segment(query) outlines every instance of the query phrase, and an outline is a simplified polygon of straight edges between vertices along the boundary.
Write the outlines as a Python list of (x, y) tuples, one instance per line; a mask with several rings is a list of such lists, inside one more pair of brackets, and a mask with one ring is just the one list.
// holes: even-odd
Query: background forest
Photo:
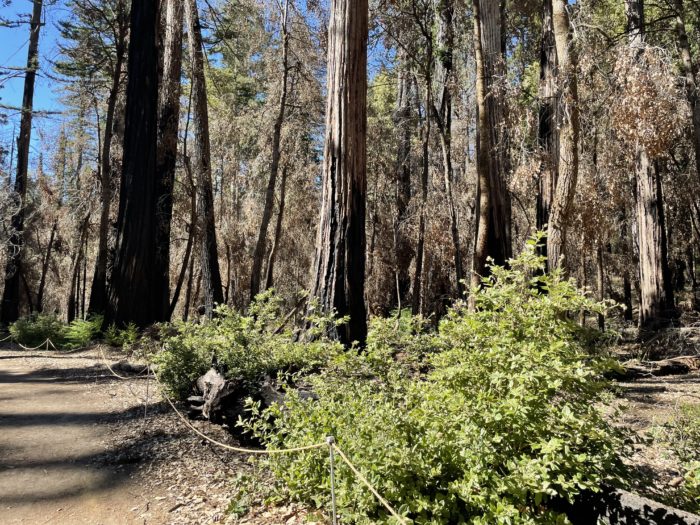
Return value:
[[(691, 0), (650, 2), (593, 0), (576, 2), (524, 1), (484, 7), (475, 27), (475, 6), (467, 1), (370, 2), (368, 50), (365, 297), (368, 313), (383, 316), (400, 306), (436, 319), (467, 287), (473, 270), (484, 276), (486, 256), (502, 264), (536, 229), (549, 231), (550, 268), (564, 255), (563, 266), (579, 285), (625, 305), (624, 318), (653, 328), (699, 306), (697, 264), (700, 248), (700, 109), (698, 105), (698, 3)], [(160, 108), (172, 112), (158, 130), (168, 151), (157, 161), (172, 173), (172, 207), (167, 262), (167, 312), (144, 321), (191, 317), (199, 305), (221, 302), (243, 308), (257, 292), (272, 286), (291, 306), (310, 284), (321, 193), (329, 4), (292, 0), (281, 3), (241, 0), (184, 6), (187, 15), (164, 1), (161, 16)], [(129, 5), (126, 0), (78, 0), (44, 7), (57, 10), (60, 52), (51, 61), (29, 56), (29, 71), (51, 79), (63, 94), (61, 115), (33, 114), (34, 122), (51, 121), (29, 142), (28, 132), (19, 126), (20, 109), (2, 106), (4, 129), (18, 132), (2, 134), (2, 239), (7, 248), (0, 256), (7, 276), (2, 320), (8, 322), (32, 311), (58, 312), (68, 320), (105, 311), (120, 226), (118, 217), (128, 75)], [(14, 31), (29, 31), (29, 18), (3, 22)], [(40, 46), (41, 26), (34, 29)], [(18, 74), (9, 66), (1, 74)]]

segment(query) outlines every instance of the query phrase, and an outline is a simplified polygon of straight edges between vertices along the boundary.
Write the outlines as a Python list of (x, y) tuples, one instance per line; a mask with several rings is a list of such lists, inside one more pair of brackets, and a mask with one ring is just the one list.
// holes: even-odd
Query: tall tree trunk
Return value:
[(122, 19), (127, 17), (128, 10), (123, 1), (118, 1), (116, 8), (120, 13), (116, 21), (117, 26), (115, 46), (115, 63), (111, 85), (107, 99), (107, 105), (102, 145), (100, 154), (101, 192), (101, 205), (99, 229), (98, 249), (90, 294), (89, 311), (93, 313), (104, 313), (107, 309), (108, 298), (107, 291), (107, 267), (109, 255), (108, 239), (109, 235), (109, 224), (112, 195), (112, 177), (111, 156), (115, 111), (123, 78), (123, 64), (126, 51), (128, 27)]
[(322, 309), (327, 312), (335, 310), (339, 316), (351, 316), (348, 324), (338, 328), (339, 339), (347, 345), (356, 340), (361, 346), (365, 343), (367, 331), (366, 307), (364, 297), (366, 236), (365, 231), (366, 199), (366, 127), (368, 8), (368, 0), (332, 0), (328, 44), (326, 131), (322, 180), (322, 199), (313, 276), (312, 295), (318, 299)]
[(18, 209), (11, 219), (12, 234), (9, 241), (5, 275), (5, 283), (0, 314), (0, 320), (6, 323), (14, 322), (19, 318), (20, 298), (20, 287), (24, 242), (23, 236), (27, 188), (29, 153), (30, 146), (33, 110), (34, 87), (38, 62), (38, 50), (43, 0), (34, 0), (32, 15), (30, 23), (30, 34), (22, 106), (19, 136), (17, 140), (17, 167), (13, 197)]
[(273, 209), (275, 188), (279, 169), (281, 152), (281, 136), (285, 115), (288, 86), (288, 76), (289, 70), (288, 59), (289, 37), (287, 29), (287, 18), (289, 6), (289, 0), (285, 0), (281, 15), (282, 53), (282, 79), (278, 110), (273, 129), (271, 160), (269, 175), (262, 218), (254, 251), (250, 285), (250, 300), (253, 300), (260, 290), (260, 283), (267, 236), (267, 232)]
[(454, 7), (452, 0), (438, 0), (437, 6), (438, 24), (438, 32), (437, 39), (439, 51), (439, 56), (435, 62), (436, 66), (436, 77), (439, 88), (437, 95), (437, 107), (434, 111), (434, 115), (437, 121), (443, 158), (443, 175), (447, 202), (450, 219), (450, 231), (453, 245), (456, 283), (456, 288), (459, 296), (461, 296), (464, 288), (463, 283), (464, 278), (461, 249), (458, 226), (458, 220), (452, 187), (452, 180), (453, 176), (451, 148), (452, 100), (450, 89), (450, 84), (452, 80), (454, 35), (453, 22)]
[(487, 0), (473, 0), (476, 74), (477, 122), (477, 172), (478, 176), (477, 229), (473, 263), (472, 285), (479, 286), (481, 277), (487, 273), (487, 258), (491, 257), (496, 264), (504, 264), (511, 255), (510, 220), (510, 210), (503, 169), (503, 146), (500, 129), (503, 124), (503, 102), (495, 83), (502, 74), (504, 67), (502, 56), (501, 27), (501, 14), (498, 2)]
[(412, 90), (413, 84), (407, 66), (407, 60), (404, 52), (400, 50), (398, 76), (396, 109), (393, 120), (396, 129), (398, 142), (395, 187), (395, 198), (396, 214), (393, 225), (394, 257), (394, 266), (396, 285), (396, 299), (393, 305), (400, 307), (406, 303), (410, 289), (410, 281), (409, 268), (412, 257), (412, 251), (409, 239), (405, 235), (403, 226), (407, 218), (407, 213), (411, 195), (411, 140), (413, 132), (413, 109)]
[[(552, 0), (543, 0), (542, 27), (542, 38), (540, 52), (540, 71), (538, 129), (538, 141), (542, 157), (540, 171), (538, 179), (538, 190), (536, 200), (536, 228), (540, 231), (546, 231), (548, 223), (557, 181), (558, 149), (556, 83), (555, 75), (557, 59), (552, 17)], [(546, 243), (542, 244), (541, 255), (547, 257)]]
[[(642, 333), (666, 325), (673, 311), (673, 292), (670, 286), (663, 204), (659, 171), (642, 145), (636, 144), (635, 160), (637, 239), (639, 251), (640, 291), (639, 326)], [(637, 50), (638, 56), (643, 56), (645, 43), (644, 5), (642, 0), (627, 0), (625, 4), (630, 45)]]
[(559, 115), (557, 179), (547, 230), (547, 246), (548, 268), (553, 269), (559, 267), (565, 249), (567, 229), (577, 183), (579, 162), (578, 143), (580, 130), (577, 79), (577, 57), (572, 41), (572, 32), (569, 20), (567, 0), (553, 0), (553, 31), (555, 39), (558, 65), (557, 74), (559, 93)]
[(223, 291), (218, 257), (211, 172), (211, 159), (207, 99), (204, 71), (204, 59), (201, 30), (196, 0), (186, 0), (186, 9), (185, 14), (191, 63), (191, 84), (193, 103), (193, 124), (195, 140), (194, 169), (198, 194), (199, 229), (201, 244), (201, 262), (202, 282), (204, 289), (205, 316), (212, 318), (214, 305), (223, 303)]
[(678, 44), (681, 56), (681, 70), (685, 78), (686, 91), (691, 110), (692, 120), (694, 153), (695, 153), (697, 182), (700, 186), (700, 83), (698, 79), (689, 41), (686, 33), (683, 0), (674, 0), (674, 5), (676, 12), (676, 30), (678, 37)]
[(80, 287), (80, 276), (82, 265), (82, 260), (85, 255), (83, 249), (84, 248), (89, 228), (90, 214), (88, 213), (81, 221), (78, 230), (74, 245), (76, 250), (74, 250), (75, 256), (71, 265), (71, 283), (67, 301), (66, 316), (69, 323), (75, 319), (78, 314), (79, 307)]
[(161, 228), (165, 228), (161, 204), (171, 198), (156, 171), (158, 98), (158, 29), (159, 21), (157, 0), (142, 0), (132, 3), (125, 118), (124, 147), (118, 218), (116, 253), (110, 288), (110, 302), (107, 319), (120, 325), (131, 322), (142, 327), (167, 319), (169, 303), (169, 246), (162, 244)]
[(187, 269), (190, 262), (197, 226), (196, 190), (193, 181), (189, 159), (185, 158), (186, 169), (189, 175), (190, 189), (190, 217), (187, 241), (180, 271), (176, 282), (176, 286), (170, 303), (169, 312), (171, 318), (178, 302)]
[(286, 165), (282, 171), (282, 176), (280, 184), (279, 207), (274, 234), (272, 245), (269, 255), (266, 269), (265, 288), (268, 289), (273, 286), (274, 272), (274, 267), (281, 236), (285, 205), (286, 185), (288, 170)]
[(430, 68), (427, 68), (426, 89), (425, 95), (423, 120), (420, 131), (422, 144), (422, 150), (420, 186), (420, 204), (418, 237), (417, 241), (415, 270), (412, 291), (412, 315), (418, 315), (422, 313), (423, 301), (423, 277), (425, 264), (425, 236), (427, 217), (427, 204), (429, 175), (431, 120), (428, 114), (428, 109), (432, 103), (432, 81), (430, 77)]

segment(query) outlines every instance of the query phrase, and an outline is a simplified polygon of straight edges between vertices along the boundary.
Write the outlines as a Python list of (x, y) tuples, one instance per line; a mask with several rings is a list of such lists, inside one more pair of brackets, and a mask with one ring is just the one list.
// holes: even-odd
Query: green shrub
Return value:
[(32, 347), (40, 345), (49, 339), (58, 347), (62, 346), (64, 342), (64, 323), (54, 314), (35, 313), (22, 318), (11, 324), (9, 329), (13, 339), (23, 345)]
[[(476, 310), (471, 312), (461, 303), (454, 306), (433, 335), (425, 330), (420, 319), (390, 325), (397, 320), (373, 320), (366, 352), (349, 351), (333, 359), (323, 371), (307, 378), (316, 396), (303, 396), (290, 387), (285, 405), (264, 409), (249, 401), (250, 419), (239, 423), (274, 449), (319, 443), (330, 434), (392, 506), (417, 523), (510, 523), (563, 523), (565, 519), (547, 508), (546, 503), (552, 497), (572, 498), (583, 489), (597, 490), (603, 482), (614, 481), (622, 469), (618, 453), (625, 449), (623, 437), (607, 423), (596, 406), (606, 385), (601, 375), (606, 365), (579, 341), (579, 329), (568, 314), (582, 310), (605, 311), (605, 305), (591, 302), (557, 272), (543, 276), (543, 259), (536, 255), (534, 240), (520, 257), (510, 262), (510, 268), (492, 267), (492, 275), (474, 295)], [(326, 507), (330, 498), (327, 455), (312, 451), (300, 454), (271, 456), (270, 464), (281, 485), (291, 497)], [(392, 522), (382, 507), (344, 464), (337, 464), (337, 502), (346, 523), (377, 523)]]
[(678, 415), (667, 425), (665, 435), (673, 453), (680, 461), (684, 480), (676, 494), (672, 495), (675, 504), (682, 508), (691, 512), (700, 513), (700, 405), (694, 404), (684, 404), (679, 407)]
[(138, 327), (133, 323), (128, 323), (125, 328), (121, 329), (114, 324), (111, 324), (104, 333), (105, 342), (110, 345), (127, 349), (133, 346), (139, 340), (139, 334)]
[(77, 348), (84, 347), (99, 336), (103, 320), (102, 316), (98, 315), (89, 317), (87, 320), (81, 319), (76, 319), (63, 328), (63, 338), (65, 342), (64, 346), (67, 348)]
[(341, 346), (322, 337), (309, 341), (296, 341), (293, 333), (288, 330), (279, 330), (280, 316), (280, 300), (270, 291), (259, 295), (250, 307), (247, 316), (227, 306), (217, 306), (214, 319), (201, 323), (181, 322), (164, 329), (163, 338), (163, 351), (157, 354), (154, 360), (159, 365), (160, 377), (172, 394), (181, 398), (186, 397), (191, 390), (196, 379), (203, 374), (214, 364), (230, 379), (235, 379), (243, 390), (253, 392), (259, 387), (264, 376), (284, 372), (294, 373), (321, 366), (333, 355), (341, 352)]

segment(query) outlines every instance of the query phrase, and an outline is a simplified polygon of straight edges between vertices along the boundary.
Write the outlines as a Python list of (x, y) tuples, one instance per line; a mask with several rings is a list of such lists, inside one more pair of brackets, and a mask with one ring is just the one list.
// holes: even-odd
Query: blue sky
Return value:
[[(46, 76), (43, 71), (51, 72), (50, 62), (56, 59), (58, 52), (57, 43), (58, 33), (56, 26), (57, 21), (68, 15), (63, 0), (44, 0), (44, 18), (45, 24), (41, 29), (39, 47), (40, 72), (36, 79), (34, 103), (34, 109), (55, 111), (63, 109), (60, 102), (60, 85)], [(9, 67), (26, 67), (29, 30), (28, 24), (23, 24), (17, 27), (0, 27), (0, 66)], [(24, 81), (24, 76), (20, 74), (17, 78), (5, 79), (0, 76), (0, 103), (10, 106), (21, 107)], [(8, 6), (0, 7), (0, 19), (17, 20), (22, 14), (28, 17), (32, 9), (32, 0), (11, 0)], [(34, 150), (37, 146), (37, 138), (40, 133), (50, 133), (61, 120), (60, 114), (54, 116), (38, 117), (34, 120), (32, 145)], [(13, 124), (19, 128), (19, 116), (17, 112), (5, 111), (10, 117), (8, 124), (0, 126), (0, 144), (9, 147), (13, 131)]]

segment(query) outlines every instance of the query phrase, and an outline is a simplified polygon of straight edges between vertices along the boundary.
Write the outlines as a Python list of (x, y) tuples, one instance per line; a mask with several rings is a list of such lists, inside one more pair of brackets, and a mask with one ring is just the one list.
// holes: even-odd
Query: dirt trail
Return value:
[[(166, 523), (163, 512), (150, 503), (154, 496), (144, 497), (142, 487), (134, 477), (131, 466), (107, 464), (100, 459), (111, 453), (109, 442), (110, 427), (104, 423), (115, 416), (115, 400), (109, 378), (100, 372), (94, 356), (70, 356), (49, 358), (44, 353), (1, 349), (0, 354), (0, 512), (2, 524), (83, 524)], [(133, 397), (130, 403), (138, 403)]]

